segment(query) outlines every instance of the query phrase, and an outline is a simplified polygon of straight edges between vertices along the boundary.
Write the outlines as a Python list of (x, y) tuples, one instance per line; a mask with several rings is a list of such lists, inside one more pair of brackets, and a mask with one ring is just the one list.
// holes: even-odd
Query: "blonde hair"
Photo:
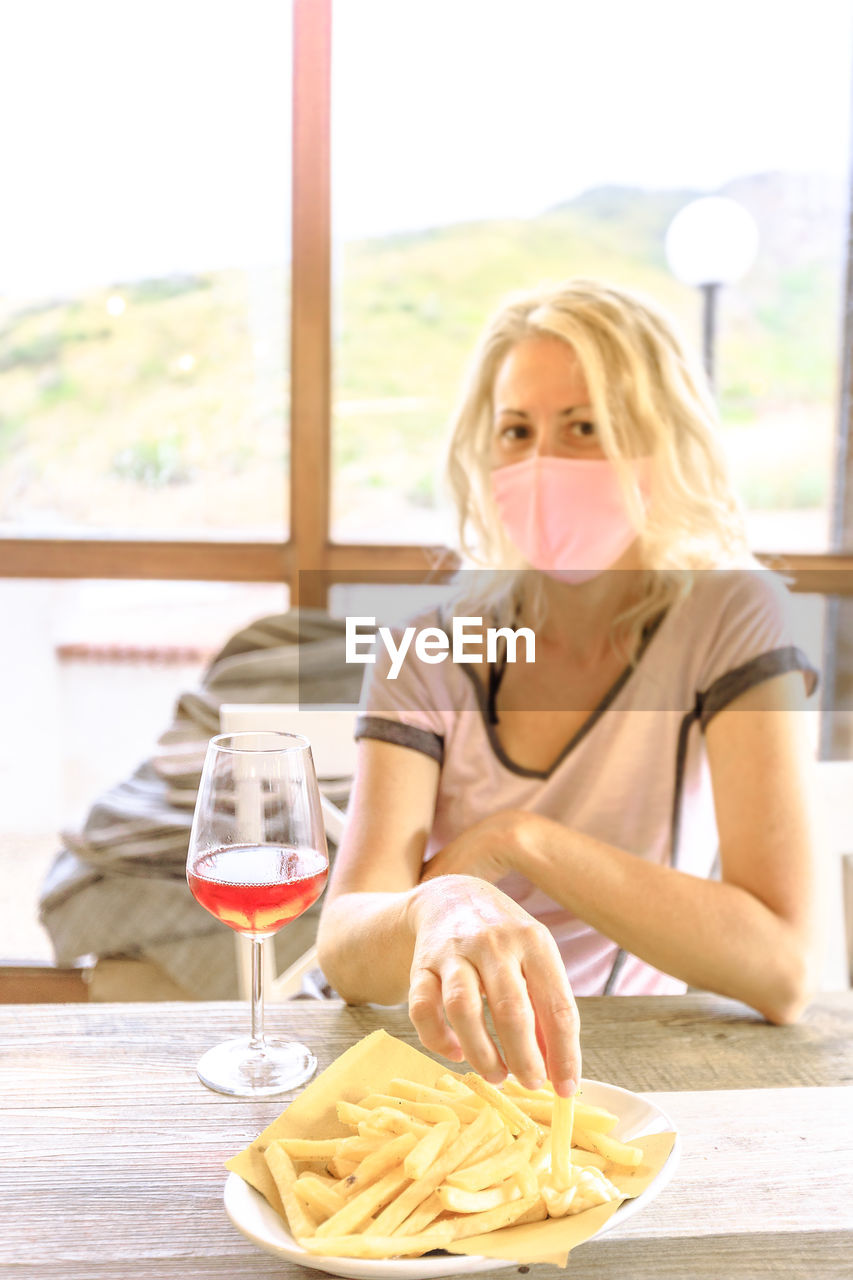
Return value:
[[(471, 563), (487, 569), (529, 569), (505, 535), (491, 493), (490, 445), (493, 427), (493, 387), (501, 365), (511, 348), (529, 336), (555, 336), (571, 346), (585, 376), (601, 448), (619, 472), (628, 505), (637, 520), (645, 579), (640, 602), (617, 620), (631, 652), (635, 651), (645, 624), (676, 598), (688, 592), (692, 570), (751, 564), (741, 511), (732, 491), (718, 437), (716, 411), (704, 371), (683, 342), (672, 320), (649, 298), (597, 280), (578, 278), (509, 297), (487, 326), (475, 354), (452, 425), (446, 476), (457, 508), (460, 548)], [(503, 620), (517, 608), (522, 588), (517, 572), (468, 585), (467, 602), (488, 605)], [(651, 487), (645, 514), (630, 463), (638, 455), (652, 458)]]

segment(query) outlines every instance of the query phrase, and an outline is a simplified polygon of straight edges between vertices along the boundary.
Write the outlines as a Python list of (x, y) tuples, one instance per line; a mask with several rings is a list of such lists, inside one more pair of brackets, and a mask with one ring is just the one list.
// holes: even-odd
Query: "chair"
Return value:
[(124, 957), (96, 959), (92, 956), (73, 965), (63, 966), (40, 961), (8, 961), (0, 964), (0, 1004), (60, 1003), (81, 1002), (134, 1002), (187, 1000), (193, 998), (172, 980), (163, 970), (149, 962)]
[(0, 1004), (87, 1002), (89, 998), (88, 970), (82, 966), (61, 967), (42, 962), (6, 962), (0, 966)]
[[(220, 706), (220, 728), (222, 733), (262, 730), (300, 733), (309, 739), (320, 786), (321, 801), (327, 838), (338, 844), (344, 830), (345, 814), (331, 798), (347, 794), (355, 766), (356, 748), (354, 733), (356, 712), (353, 708), (305, 709), (293, 704), (249, 704), (225, 703)], [(262, 947), (265, 997), (270, 1001), (284, 1001), (299, 993), (305, 975), (318, 966), (316, 947), (313, 943), (279, 975), (275, 973), (274, 951), (269, 939)], [(236, 934), (238, 976), (241, 995), (248, 1000), (251, 995), (251, 944), (247, 938)]]

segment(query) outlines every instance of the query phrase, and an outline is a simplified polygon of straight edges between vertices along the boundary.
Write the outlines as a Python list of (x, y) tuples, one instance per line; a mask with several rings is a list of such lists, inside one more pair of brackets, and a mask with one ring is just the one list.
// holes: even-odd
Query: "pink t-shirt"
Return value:
[[(522, 768), (507, 757), (490, 722), (486, 690), (470, 666), (446, 661), (431, 666), (417, 660), (410, 651), (396, 680), (388, 679), (389, 661), (381, 648), (366, 680), (357, 735), (390, 741), (432, 756), (442, 765), (434, 821), (427, 848), (427, 859), (474, 823), (498, 810), (524, 807), (645, 859), (706, 878), (711, 874), (719, 847), (703, 730), (715, 713), (755, 684), (791, 670), (803, 670), (809, 693), (816, 687), (817, 674), (803, 651), (792, 643), (787, 591), (773, 574), (757, 571), (708, 571), (697, 574), (690, 594), (667, 611), (647, 640), (635, 666), (625, 671), (547, 772)], [(686, 984), (628, 954), (516, 872), (498, 886), (550, 929), (558, 944), (576, 995), (682, 993)], [(415, 621), (417, 626), (450, 624), (434, 612)]]

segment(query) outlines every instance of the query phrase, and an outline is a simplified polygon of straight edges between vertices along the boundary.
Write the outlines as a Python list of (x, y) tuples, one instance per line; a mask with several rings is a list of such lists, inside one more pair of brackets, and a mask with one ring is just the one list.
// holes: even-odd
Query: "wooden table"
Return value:
[[(233, 1229), (223, 1211), (224, 1162), (284, 1108), (282, 1101), (240, 1102), (210, 1092), (197, 1081), (193, 1065), (205, 1048), (244, 1029), (247, 1009), (239, 1004), (0, 1005), (0, 1276), (8, 1280), (232, 1280), (317, 1275), (259, 1251)], [(682, 1133), (683, 1153), (676, 1176), (656, 1200), (614, 1232), (582, 1247), (571, 1257), (570, 1272), (597, 1280), (750, 1280), (776, 1275), (792, 1280), (853, 1276), (853, 992), (819, 998), (797, 1027), (771, 1028), (738, 1004), (705, 996), (581, 1000), (585, 1075), (653, 1094)], [(403, 1010), (350, 1009), (337, 1003), (299, 1002), (268, 1009), (270, 1030), (285, 1030), (313, 1045), (323, 1068), (355, 1040), (379, 1026), (417, 1043)], [(531, 1269), (538, 1278), (566, 1274), (550, 1266)], [(519, 1269), (510, 1266), (487, 1274), (506, 1277)]]

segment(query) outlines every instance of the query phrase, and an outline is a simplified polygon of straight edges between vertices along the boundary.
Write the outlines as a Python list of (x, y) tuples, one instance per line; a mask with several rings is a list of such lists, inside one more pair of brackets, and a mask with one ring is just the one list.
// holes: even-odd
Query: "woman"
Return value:
[[(798, 714), (816, 674), (788, 638), (783, 590), (751, 560), (715, 438), (714, 410), (703, 376), (686, 355), (668, 320), (648, 301), (593, 281), (577, 280), (509, 301), (487, 328), (456, 418), (449, 461), (464, 548), (481, 564), (500, 570), (472, 586), (453, 612), (535, 630), (536, 663), (407, 664), (395, 681), (378, 661), (368, 684), (348, 830), (325, 901), (319, 936), (320, 961), (330, 982), (347, 1000), (396, 1003), (408, 997), (411, 1017), (424, 1045), (497, 1081), (510, 1069), (531, 1087), (547, 1077), (567, 1096), (579, 1079), (578, 1023), (572, 994), (678, 992), (690, 984), (745, 1001), (773, 1022), (793, 1021), (808, 998), (815, 963), (807, 748)], [(494, 1039), (483, 1016), (484, 997), (492, 1013)], [(709, 878), (718, 853), (719, 879)]]

